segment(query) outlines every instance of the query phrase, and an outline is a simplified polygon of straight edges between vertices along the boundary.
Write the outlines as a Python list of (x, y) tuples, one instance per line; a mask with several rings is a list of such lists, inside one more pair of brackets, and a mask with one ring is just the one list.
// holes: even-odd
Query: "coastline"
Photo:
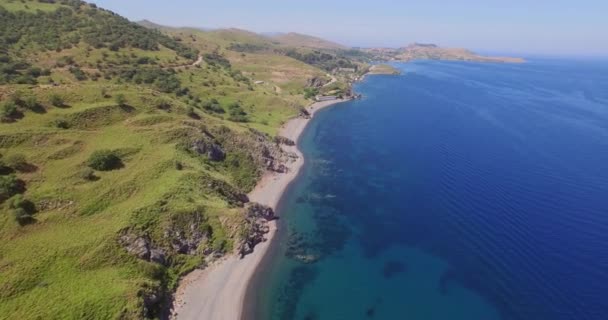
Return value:
[[(255, 247), (254, 252), (241, 259), (237, 254), (231, 254), (213, 263), (206, 268), (196, 270), (183, 278), (175, 294), (174, 309), (171, 319), (188, 320), (201, 319), (240, 320), (243, 314), (247, 290), (277, 231), (277, 220), (269, 222), (270, 232), (265, 236), (266, 240)], [(287, 173), (280, 173), (266, 172), (252, 192), (248, 195), (251, 201), (272, 207), (276, 211), (278, 204), (287, 188), (298, 175), (306, 159), (296, 146), (281, 146), (287, 152), (293, 152), (298, 155), (298, 159), (285, 165), (288, 169)], [(310, 114), (310, 119), (299, 117), (291, 119), (281, 127), (279, 134), (296, 142), (317, 111), (342, 102), (349, 101), (349, 99), (338, 99), (329, 101), (317, 102), (305, 108)]]

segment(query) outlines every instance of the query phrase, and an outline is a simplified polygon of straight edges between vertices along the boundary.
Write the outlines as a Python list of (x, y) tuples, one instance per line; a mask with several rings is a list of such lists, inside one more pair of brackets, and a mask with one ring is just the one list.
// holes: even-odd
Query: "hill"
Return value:
[(270, 36), (270, 38), (284, 45), (298, 47), (304, 47), (317, 49), (321, 49), (344, 50), (349, 48), (340, 44), (316, 37), (292, 32), (284, 34), (281, 33)]
[(145, 27), (131, 22), (114, 13), (78, 0), (0, 0), (0, 315), (14, 319), (54, 318), (133, 319), (160, 317), (180, 276), (225, 254), (236, 251), (257, 233), (248, 217), (249, 202), (245, 195), (266, 170), (279, 170), (289, 156), (282, 151), (275, 136), (282, 123), (298, 114), (317, 92), (348, 94), (355, 71), (338, 70), (340, 65), (352, 66), (364, 73), (365, 65), (347, 52), (336, 53), (283, 45), (268, 38), (237, 29), (209, 31), (186, 28), (168, 28), (148, 23)]
[(443, 48), (433, 44), (423, 44), (416, 43), (397, 49), (379, 48), (364, 49), (365, 52), (372, 54), (378, 59), (387, 60), (403, 61), (422, 60), (447, 60), (464, 61), (487, 62), (518, 63), (524, 62), (522, 58), (506, 57), (493, 57), (483, 56), (466, 49), (458, 48)]

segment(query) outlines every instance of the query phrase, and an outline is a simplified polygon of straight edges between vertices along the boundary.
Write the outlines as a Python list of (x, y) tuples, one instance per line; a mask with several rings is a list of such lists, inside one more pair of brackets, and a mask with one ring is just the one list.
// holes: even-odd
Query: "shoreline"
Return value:
[[(270, 232), (265, 235), (265, 241), (255, 246), (254, 252), (241, 259), (238, 255), (232, 253), (214, 262), (204, 269), (197, 269), (186, 276), (181, 280), (178, 288), (175, 293), (174, 308), (171, 319), (188, 320), (200, 319), (241, 320), (246, 304), (246, 295), (250, 284), (269, 248), (277, 232), (277, 220), (269, 221)], [(302, 153), (297, 147), (297, 143), (302, 133), (317, 111), (342, 102), (350, 101), (350, 99), (339, 99), (328, 101), (316, 102), (306, 108), (310, 115), (310, 119), (299, 117), (291, 119), (281, 127), (279, 134), (296, 142), (295, 146), (282, 145), (283, 151), (296, 153), (298, 157), (296, 161), (285, 164), (288, 169), (287, 173), (266, 172), (257, 184), (253, 191), (248, 194), (251, 202), (256, 202), (271, 207), (276, 212), (279, 203), (284, 193), (299, 173), (305, 161)]]

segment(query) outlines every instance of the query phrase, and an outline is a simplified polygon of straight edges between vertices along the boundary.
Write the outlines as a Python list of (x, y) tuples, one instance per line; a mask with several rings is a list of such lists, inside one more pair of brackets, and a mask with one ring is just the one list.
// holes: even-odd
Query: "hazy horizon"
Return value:
[(608, 20), (604, 20), (603, 13), (608, 12), (608, 3), (597, 1), (539, 1), (532, 3), (521, 0), (492, 4), (479, 0), (467, 0), (456, 3), (442, 3), (438, 0), (422, 2), (406, 1), (396, 4), (386, 0), (377, 0), (371, 4), (367, 1), (335, 1), (330, 3), (319, 0), (309, 0), (304, 4), (271, 0), (252, 2), (241, 0), (231, 0), (218, 2), (181, 0), (150, 5), (148, 1), (140, 0), (123, 1), (119, 0), (97, 0), (96, 4), (136, 21), (146, 19), (164, 25), (176, 27), (219, 28), (238, 28), (260, 33), (280, 33), (295, 32), (319, 37), (353, 47), (400, 47), (412, 42), (431, 43), (452, 47), (462, 47), (485, 52), (545, 55), (608, 56), (608, 37), (602, 31), (608, 29)]

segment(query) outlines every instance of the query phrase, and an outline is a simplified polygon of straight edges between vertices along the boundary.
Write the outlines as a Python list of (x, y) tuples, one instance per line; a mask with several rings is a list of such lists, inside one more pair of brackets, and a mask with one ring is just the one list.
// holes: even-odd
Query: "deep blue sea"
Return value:
[(424, 61), (395, 65), (404, 72), (399, 76), (371, 76), (355, 87), (365, 98), (341, 104), (319, 112), (299, 141), (308, 163), (279, 205), (281, 231), (261, 276), (265, 283), (256, 288), (257, 319), (294, 319), (521, 320), (608, 320), (608, 61), (534, 59), (525, 64), (493, 64)]

